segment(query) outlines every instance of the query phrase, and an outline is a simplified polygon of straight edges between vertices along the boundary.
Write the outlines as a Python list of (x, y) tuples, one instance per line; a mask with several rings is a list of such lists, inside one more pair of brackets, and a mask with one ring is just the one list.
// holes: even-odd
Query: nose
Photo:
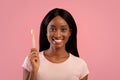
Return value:
[(54, 37), (58, 39), (59, 38), (61, 37), (61, 31), (59, 30), (57, 30), (54, 35)]

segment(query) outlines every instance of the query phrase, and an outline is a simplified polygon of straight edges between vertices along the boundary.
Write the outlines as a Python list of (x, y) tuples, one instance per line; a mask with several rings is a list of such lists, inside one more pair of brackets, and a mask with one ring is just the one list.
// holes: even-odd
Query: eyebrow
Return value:
[(50, 27), (55, 27), (55, 25), (50, 25)]
[(62, 27), (67, 27), (69, 25), (62, 25)]
[[(67, 27), (69, 25), (61, 25), (61, 27)], [(49, 25), (52, 27), (57, 27), (54, 25)]]

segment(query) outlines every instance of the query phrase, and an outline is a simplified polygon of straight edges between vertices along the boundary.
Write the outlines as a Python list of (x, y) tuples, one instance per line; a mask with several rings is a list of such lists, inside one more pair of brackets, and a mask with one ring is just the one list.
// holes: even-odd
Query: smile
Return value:
[(58, 39), (54, 39), (52, 40), (56, 43), (60, 43), (64, 40)]

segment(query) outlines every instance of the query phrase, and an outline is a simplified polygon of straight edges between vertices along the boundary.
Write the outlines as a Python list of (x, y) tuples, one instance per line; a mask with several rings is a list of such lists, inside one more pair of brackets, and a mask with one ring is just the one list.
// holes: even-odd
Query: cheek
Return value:
[(72, 35), (70, 34), (72, 33), (68, 32), (64, 35), (68, 38)]
[(46, 34), (47, 38), (49, 35), (48, 31)]
[(67, 43), (70, 38), (71, 34), (71, 33), (72, 32), (68, 32), (67, 39)]
[(70, 35), (69, 33), (68, 33), (64, 35), (65, 38), (68, 42)]
[(46, 35), (48, 40), (49, 41), (50, 41), (53, 34), (49, 32), (48, 31)]
[(51, 33), (47, 32), (46, 35), (49, 42), (51, 42), (49, 40), (50, 34)]
[(48, 38), (49, 37), (51, 33), (50, 33), (48, 29), (46, 34)]

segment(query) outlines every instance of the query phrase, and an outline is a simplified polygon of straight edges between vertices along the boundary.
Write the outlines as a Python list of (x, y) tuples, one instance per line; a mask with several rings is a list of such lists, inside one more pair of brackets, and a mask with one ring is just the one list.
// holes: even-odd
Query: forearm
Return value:
[(29, 80), (37, 80), (37, 73), (35, 72), (31, 72), (29, 78)]
[(88, 80), (88, 75), (87, 75), (82, 79), (80, 80)]

